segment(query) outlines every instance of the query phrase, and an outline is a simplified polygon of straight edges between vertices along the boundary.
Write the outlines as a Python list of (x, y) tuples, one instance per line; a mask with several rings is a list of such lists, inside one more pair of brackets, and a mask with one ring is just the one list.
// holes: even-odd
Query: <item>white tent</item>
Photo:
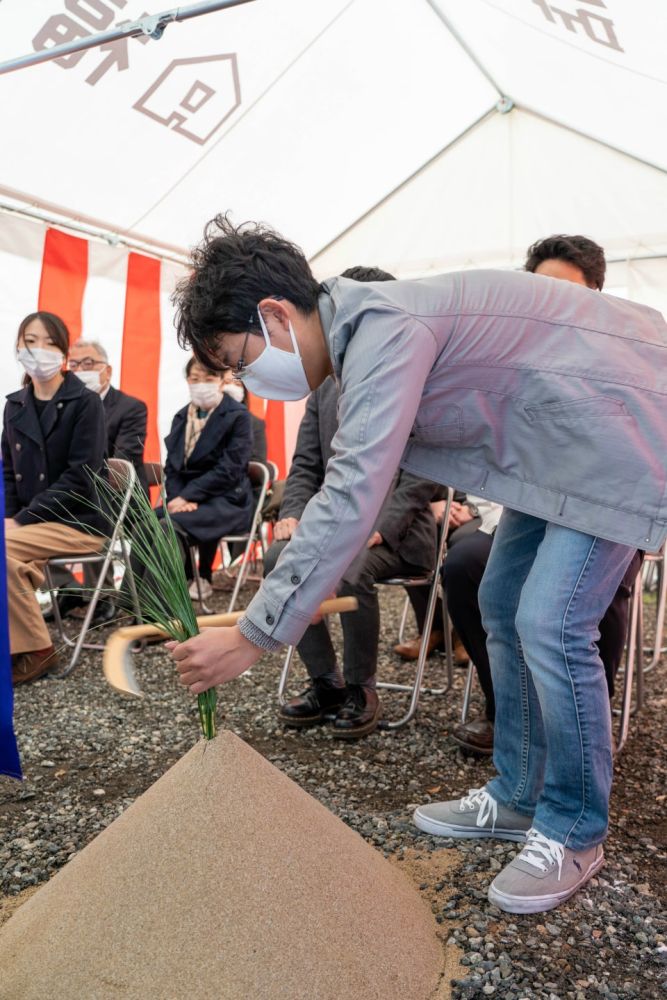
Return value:
[[(605, 246), (610, 264), (607, 288), (667, 310), (667, 6), (660, 0), (340, 0), (258, 0), (168, 27), (161, 40), (128, 40), (0, 76), (3, 136), (0, 164), (0, 323), (4, 338), (13, 338), (18, 318), (36, 306), (44, 287), (46, 225), (73, 233), (87, 244), (85, 275), (77, 277), (82, 332), (107, 341), (125, 380), (136, 366), (141, 333), (128, 317), (126, 291), (129, 251), (160, 260), (161, 360), (158, 393), (161, 434), (182, 398), (181, 358), (174, 344), (168, 296), (190, 245), (199, 240), (204, 222), (218, 211), (230, 209), (235, 219), (265, 219), (305, 248), (320, 278), (357, 263), (379, 265), (403, 277), (473, 266), (520, 267), (528, 243), (554, 232), (584, 232)], [(0, 6), (0, 61), (164, 9), (164, 0), (5, 0)], [(56, 241), (56, 272), (69, 282), (72, 269), (57, 262), (70, 244)], [(157, 364), (154, 339), (141, 355), (146, 376)], [(288, 454), (299, 411), (287, 409), (286, 428)], [(5, 364), (0, 388), (13, 389), (17, 372)]]

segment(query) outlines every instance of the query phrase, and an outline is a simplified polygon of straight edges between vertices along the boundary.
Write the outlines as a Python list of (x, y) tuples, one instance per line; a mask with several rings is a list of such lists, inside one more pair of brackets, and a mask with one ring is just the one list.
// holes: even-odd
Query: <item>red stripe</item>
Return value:
[(71, 344), (81, 336), (83, 298), (88, 272), (88, 245), (87, 241), (55, 229), (47, 229), (44, 247), (38, 302), (38, 309), (55, 313), (65, 322), (69, 330)]
[(267, 402), (266, 413), (267, 458), (277, 464), (279, 471), (279, 478), (284, 479), (287, 472), (286, 465), (285, 430), (284, 403), (270, 400)]
[(160, 303), (160, 261), (130, 252), (128, 259), (127, 283), (124, 320), (120, 386), (122, 390), (144, 401), (148, 408), (148, 431), (145, 450), (145, 461), (160, 461), (160, 445), (158, 427), (158, 387), (161, 340)]

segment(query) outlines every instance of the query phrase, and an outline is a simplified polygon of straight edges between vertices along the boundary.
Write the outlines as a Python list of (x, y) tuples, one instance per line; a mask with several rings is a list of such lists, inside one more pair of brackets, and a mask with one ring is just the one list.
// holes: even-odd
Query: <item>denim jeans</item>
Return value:
[(486, 789), (495, 800), (525, 815), (534, 816), (534, 827), (542, 834), (578, 851), (602, 842), (606, 836), (613, 763), (610, 706), (605, 676), (597, 645), (598, 626), (636, 550), (518, 512), (505, 509), (498, 527), (479, 594), (496, 700), (494, 763), (497, 773)]

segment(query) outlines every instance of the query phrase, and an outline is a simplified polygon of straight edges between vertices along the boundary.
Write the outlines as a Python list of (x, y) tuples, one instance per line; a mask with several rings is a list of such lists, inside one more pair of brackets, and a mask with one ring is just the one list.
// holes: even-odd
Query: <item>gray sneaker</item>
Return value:
[(470, 789), (467, 796), (457, 800), (429, 804), (416, 808), (413, 817), (414, 823), (419, 829), (432, 835), (457, 838), (491, 838), (523, 842), (532, 823), (532, 818), (518, 813), (497, 803), (482, 787), (481, 789)]
[(514, 860), (502, 870), (489, 887), (488, 897), (491, 902), (506, 912), (521, 914), (541, 912), (553, 909), (569, 898), (601, 868), (605, 860), (601, 844), (582, 851), (572, 850), (532, 829), (528, 832), (526, 845)]

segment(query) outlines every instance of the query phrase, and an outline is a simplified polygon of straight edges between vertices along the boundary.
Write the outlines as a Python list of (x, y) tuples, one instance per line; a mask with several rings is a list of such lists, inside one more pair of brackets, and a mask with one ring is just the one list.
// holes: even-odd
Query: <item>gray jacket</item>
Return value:
[[(329, 377), (309, 398), (299, 430), (295, 452), (286, 482), (280, 510), (280, 518), (293, 517), (300, 521), (308, 501), (321, 489), (329, 460), (333, 457), (332, 442), (338, 428), (337, 406), (338, 402), (338, 390), (334, 377)], [(401, 470), (393, 478), (390, 492), (372, 529), (380, 533), (386, 545), (406, 562), (427, 571), (434, 566), (436, 545), (436, 524), (428, 503), (433, 499), (436, 488), (432, 482), (415, 477)]]
[(547, 520), (633, 547), (657, 551), (667, 534), (666, 458), (667, 325), (655, 310), (563, 281), (530, 274), (487, 270), (454, 273), (423, 280), (363, 284), (340, 278), (326, 282), (318, 306), (340, 390), (339, 425), (323, 489), (309, 502), (296, 532), (274, 572), (265, 581), (247, 610), (243, 634), (265, 648), (299, 641), (320, 601), (330, 593), (369, 534), (389, 487), (397, 462), (417, 476), (449, 485)]

